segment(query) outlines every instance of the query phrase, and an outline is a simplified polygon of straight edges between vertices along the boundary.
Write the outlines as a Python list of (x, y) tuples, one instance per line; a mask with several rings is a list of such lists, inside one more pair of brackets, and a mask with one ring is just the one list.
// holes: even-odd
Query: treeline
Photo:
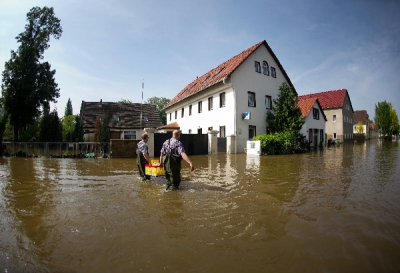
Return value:
[[(69, 98), (66, 108), (65, 113), (63, 118), (59, 118), (58, 113), (56, 109), (50, 112), (49, 110), (45, 109), (40, 117), (34, 119), (32, 123), (21, 129), (18, 133), (19, 137), (18, 141), (25, 142), (59, 142), (63, 141), (76, 142), (80, 142), (84, 141), (84, 133), (82, 125), (78, 115), (72, 115), (72, 104)], [(8, 116), (2, 116), (2, 123), (4, 127), (2, 131), (3, 132), (2, 139), (4, 141), (14, 141), (14, 129), (11, 120)]]

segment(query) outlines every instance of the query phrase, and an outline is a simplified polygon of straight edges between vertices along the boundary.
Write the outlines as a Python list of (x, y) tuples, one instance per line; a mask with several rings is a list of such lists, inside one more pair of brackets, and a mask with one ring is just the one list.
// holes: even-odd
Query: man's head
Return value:
[(142, 140), (146, 142), (148, 141), (149, 137), (147, 133), (143, 133), (141, 137)]
[(180, 131), (178, 130), (174, 130), (173, 133), (173, 137), (177, 139), (181, 138), (180, 137)]

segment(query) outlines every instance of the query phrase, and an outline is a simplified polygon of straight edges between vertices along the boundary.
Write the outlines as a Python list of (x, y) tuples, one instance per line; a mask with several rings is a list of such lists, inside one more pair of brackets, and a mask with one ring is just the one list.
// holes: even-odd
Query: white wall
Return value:
[[(326, 131), (325, 128), (326, 123), (323, 115), (323, 111), (319, 108), (318, 104), (315, 102), (313, 106), (313, 108), (318, 108), (320, 112), (319, 115), (319, 120), (315, 119), (314, 120), (312, 108), (308, 116), (304, 119), (305, 121), (300, 132), (300, 133), (304, 135), (308, 141), (310, 141), (309, 136), (309, 131), (310, 129), (314, 129), (323, 130), (325, 136)], [(318, 143), (315, 144), (318, 145), (321, 140), (320, 135), (318, 132)]]
[[(267, 125), (266, 118), (267, 111), (265, 104), (265, 96), (268, 95), (272, 97), (272, 100), (277, 99), (279, 91), (279, 86), (286, 81), (282, 73), (270, 54), (264, 46), (262, 46), (252, 54), (251, 54), (233, 74), (232, 77), (232, 84), (235, 90), (237, 103), (236, 107), (237, 127), (237, 149), (238, 153), (243, 153), (246, 146), (246, 141), (249, 140), (249, 126), (256, 126), (256, 135), (265, 134)], [(255, 93), (256, 101), (256, 107), (248, 107), (248, 91)], [(269, 66), (269, 76), (264, 75), (262, 69), (262, 63), (265, 59)], [(242, 121), (241, 114), (245, 112), (251, 112), (251, 119)], [(261, 63), (261, 73), (257, 73), (254, 66), (255, 60)], [(276, 68), (276, 78), (271, 77), (271, 66)]]

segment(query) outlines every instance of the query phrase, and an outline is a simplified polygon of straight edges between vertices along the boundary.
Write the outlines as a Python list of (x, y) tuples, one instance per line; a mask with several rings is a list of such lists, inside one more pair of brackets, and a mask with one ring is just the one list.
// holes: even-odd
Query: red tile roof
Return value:
[[(315, 103), (316, 102), (321, 110), (322, 110), (322, 108), (317, 98), (310, 98), (302, 97), (298, 97), (298, 106), (301, 110), (302, 114), (302, 118), (306, 118), (309, 114)], [(325, 120), (327, 120), (325, 115), (323, 111), (321, 111), (324, 117)]]
[(339, 108), (343, 107), (344, 102), (346, 94), (348, 95), (347, 89), (342, 89), (338, 90), (335, 90), (322, 92), (299, 96), (299, 99), (314, 98), (318, 98), (318, 100), (323, 109), (335, 108)]
[(232, 74), (249, 56), (261, 46), (264, 45), (274, 59), (289, 84), (293, 89), (296, 92), (294, 87), (282, 66), (274, 53), (265, 40), (249, 48), (214, 68), (209, 71), (203, 75), (197, 78), (189, 84), (183, 89), (166, 105), (164, 109), (165, 109), (183, 100), (188, 97), (193, 95), (217, 83), (221, 82)]

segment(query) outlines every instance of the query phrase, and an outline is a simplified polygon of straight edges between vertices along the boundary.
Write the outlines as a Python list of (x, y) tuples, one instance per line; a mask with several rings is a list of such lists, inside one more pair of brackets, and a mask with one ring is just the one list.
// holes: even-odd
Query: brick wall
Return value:
[(111, 150), (110, 156), (113, 158), (136, 158), (136, 153), (137, 143), (141, 140), (135, 140), (115, 139), (111, 139), (110, 141), (111, 145), (110, 152)]

